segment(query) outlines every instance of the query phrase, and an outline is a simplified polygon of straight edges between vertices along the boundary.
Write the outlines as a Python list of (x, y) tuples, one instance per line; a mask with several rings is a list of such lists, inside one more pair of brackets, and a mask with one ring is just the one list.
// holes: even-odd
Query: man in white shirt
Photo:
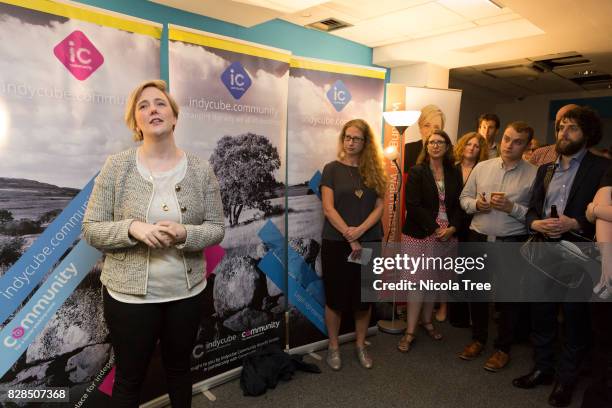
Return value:
[[(461, 207), (469, 214), (473, 214), (468, 240), (474, 242), (524, 242), (528, 238), (525, 219), (529, 204), (531, 188), (537, 173), (537, 168), (521, 158), (533, 137), (533, 129), (524, 122), (512, 122), (506, 127), (500, 145), (500, 157), (478, 163), (473, 170), (460, 196)], [(496, 351), (486, 362), (484, 368), (489, 371), (495, 372), (505, 367), (509, 360), (510, 346), (514, 340), (514, 336), (520, 310), (520, 304), (512, 303), (500, 303), (499, 335), (495, 342)], [(471, 303), (472, 327), (472, 341), (458, 356), (465, 360), (472, 360), (481, 353), (487, 340), (489, 315), (487, 302)], [(518, 259), (520, 255), (509, 252), (514, 246), (510, 246), (497, 256), (503, 258), (506, 264)], [(500, 260), (493, 259), (491, 265)]]

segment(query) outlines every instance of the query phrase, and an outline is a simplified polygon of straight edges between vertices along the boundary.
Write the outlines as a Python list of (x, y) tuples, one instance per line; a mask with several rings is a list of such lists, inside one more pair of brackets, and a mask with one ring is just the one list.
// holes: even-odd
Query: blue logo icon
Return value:
[(252, 82), (248, 74), (239, 62), (234, 62), (222, 73), (221, 78), (222, 81), (233, 97), (238, 100), (243, 96), (252, 84)]
[(347, 88), (341, 80), (337, 80), (329, 90), (327, 93), (327, 97), (336, 110), (338, 112), (342, 111), (346, 105), (350, 102), (351, 98), (351, 94)]

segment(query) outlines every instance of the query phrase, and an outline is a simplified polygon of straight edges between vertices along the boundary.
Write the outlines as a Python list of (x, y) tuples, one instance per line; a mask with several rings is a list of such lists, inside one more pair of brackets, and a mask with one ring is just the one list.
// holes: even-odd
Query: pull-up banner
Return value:
[[(177, 143), (186, 150), (196, 153), (210, 162), (219, 181), (226, 223), (225, 238), (216, 251), (216, 267), (211, 267), (207, 291), (208, 301), (214, 305), (213, 314), (204, 318), (194, 351), (193, 369), (197, 381), (210, 378), (241, 365), (243, 357), (267, 344), (281, 342), (285, 292), (285, 273), (282, 237), (279, 244), (268, 240), (265, 228), (270, 223), (275, 230), (284, 231), (285, 201), (285, 165), (287, 96), (290, 54), (286, 51), (171, 25), (169, 29), (170, 87), (181, 109), (176, 131)], [(268, 277), (260, 266), (261, 260), (274, 254), (279, 277)]]
[[(159, 57), (161, 26), (112, 13), (45, 0), (0, 0), (0, 161), (2, 167), (0, 185), (0, 389), (39, 389), (53, 387), (68, 387), (70, 406), (107, 406), (110, 389), (97, 387), (105, 381), (112, 384), (113, 357), (102, 310), (99, 252), (79, 239), (82, 220), (94, 179), (107, 156), (132, 146), (131, 134), (122, 121), (127, 95), (141, 81), (159, 77)], [(7, 393), (0, 393), (0, 405), (7, 402)]]
[(377, 138), (381, 139), (382, 114), (385, 70), (371, 67), (365, 67), (297, 57), (292, 57), (289, 84), (288, 129), (288, 230), (288, 263), (290, 312), (289, 335), (291, 349), (326, 338), (324, 319), (325, 300), (322, 279), (320, 253), (323, 218), (319, 188), (321, 173), (325, 164), (337, 158), (339, 134), (343, 126), (348, 120), (359, 118), (366, 120), (372, 128)]

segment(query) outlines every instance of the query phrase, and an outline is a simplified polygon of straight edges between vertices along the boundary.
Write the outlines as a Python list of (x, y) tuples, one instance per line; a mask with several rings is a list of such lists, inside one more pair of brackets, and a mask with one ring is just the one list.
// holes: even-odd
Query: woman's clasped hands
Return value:
[(130, 236), (152, 248), (158, 249), (167, 248), (184, 242), (186, 238), (186, 230), (183, 225), (172, 221), (160, 221), (155, 224), (151, 224), (139, 221), (134, 221), (130, 224), (129, 231)]

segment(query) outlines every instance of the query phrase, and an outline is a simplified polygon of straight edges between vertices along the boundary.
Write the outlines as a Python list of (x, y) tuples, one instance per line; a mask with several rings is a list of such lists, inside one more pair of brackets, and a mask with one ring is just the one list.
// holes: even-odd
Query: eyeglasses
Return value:
[(428, 145), (433, 147), (434, 146), (438, 147), (446, 145), (446, 141), (431, 140), (433, 141), (428, 141)]
[(355, 137), (347, 135), (345, 135), (344, 138), (344, 142), (352, 142), (350, 141), (357, 143), (363, 143), (365, 139), (362, 137)]

